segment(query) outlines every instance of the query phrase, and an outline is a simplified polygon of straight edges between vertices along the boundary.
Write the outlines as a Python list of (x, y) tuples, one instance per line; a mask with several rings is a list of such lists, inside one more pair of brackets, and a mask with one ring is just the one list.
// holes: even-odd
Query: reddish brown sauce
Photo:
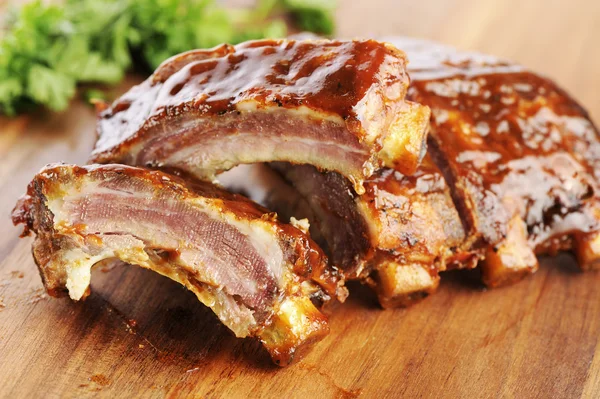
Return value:
[(527, 224), (531, 242), (534, 247), (557, 234), (567, 234), (579, 231), (588, 232), (600, 228), (591, 210), (598, 205), (596, 181), (600, 176), (600, 143), (597, 130), (582, 107), (551, 81), (517, 66), (491, 57), (457, 52), (444, 47), (412, 46), (399, 42), (407, 49), (411, 62), (409, 70), (412, 80), (408, 97), (432, 108), (432, 151), (441, 165), (463, 208), (470, 208), (474, 214), (471, 226), (489, 242), (495, 242), (504, 236), (507, 221), (517, 212)]
[[(143, 131), (150, 130), (165, 119), (175, 118), (192, 111), (198, 116), (239, 112), (239, 105), (248, 100), (256, 101), (259, 107), (273, 106), (287, 108), (305, 107), (343, 119), (349, 132), (360, 140), (364, 138), (371, 114), (364, 114), (362, 101), (373, 95), (382, 98), (384, 108), (402, 103), (409, 82), (405, 69), (406, 60), (403, 53), (391, 46), (373, 40), (351, 41), (327, 41), (264, 40), (244, 43), (236, 46), (224, 45), (210, 50), (195, 50), (173, 57), (160, 66), (152, 77), (126, 94), (109, 108), (103, 111), (98, 125), (100, 137), (94, 153), (114, 151), (116, 146), (133, 139)], [(383, 118), (385, 112), (375, 112), (372, 117)]]
[[(354, 109), (355, 105), (380, 78), (377, 73), (381, 71), (403, 71), (403, 60), (400, 53), (375, 41), (351, 41), (345, 42), (323, 41), (312, 42), (265, 40), (245, 43), (230, 48), (226, 55), (216, 58), (188, 63), (165, 81), (153, 109), (174, 106), (192, 99), (206, 106), (200, 111), (210, 113), (221, 113), (235, 110), (235, 104), (251, 99), (264, 104), (273, 103), (280, 107), (297, 107), (303, 105), (316, 110), (324, 110), (340, 116), (345, 119), (356, 117)], [(390, 77), (390, 86), (397, 85), (397, 95), (404, 95), (402, 88), (408, 84), (407, 75)], [(394, 83), (392, 77), (399, 80)]]
[[(417, 173), (412, 176), (406, 176), (393, 169), (381, 169), (365, 182), (365, 194), (358, 196), (354, 194), (348, 181), (339, 175), (331, 172), (323, 173), (310, 166), (294, 166), (283, 164), (270, 164), (298, 192), (294, 195), (306, 202), (314, 214), (307, 213), (307, 207), (296, 204), (289, 198), (274, 196), (265, 201), (283, 214), (310, 218), (311, 231), (336, 265), (340, 266), (347, 279), (365, 278), (383, 264), (390, 261), (400, 264), (421, 264), (432, 276), (463, 254), (465, 259), (470, 258), (470, 254), (464, 254), (463, 246), (465, 235), (461, 220), (452, 203), (448, 188), (440, 171), (430, 158), (426, 157)], [(278, 179), (262, 183), (278, 189)]]
[(430, 156), (426, 156), (418, 170), (413, 176), (406, 176), (392, 169), (382, 169), (365, 183), (366, 193), (360, 197), (362, 203), (367, 205), (379, 224), (378, 249), (383, 255), (395, 257), (395, 261), (401, 264), (421, 263), (436, 275), (439, 268), (443, 269), (451, 256), (459, 256), (464, 251), (462, 248), (466, 238), (462, 223), (452, 201), (448, 187), (440, 170), (433, 162)]
[(110, 380), (105, 376), (102, 374), (95, 374), (89, 378), (89, 381), (93, 382), (101, 386), (105, 386), (110, 384)]

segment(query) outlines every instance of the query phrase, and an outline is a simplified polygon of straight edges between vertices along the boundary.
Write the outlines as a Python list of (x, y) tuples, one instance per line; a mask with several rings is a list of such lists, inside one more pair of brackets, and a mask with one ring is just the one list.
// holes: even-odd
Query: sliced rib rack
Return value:
[(513, 282), (535, 271), (539, 265), (535, 254), (555, 253), (559, 250), (575, 250), (581, 269), (595, 268), (600, 264), (599, 205), (598, 179), (600, 175), (600, 143), (598, 132), (585, 110), (564, 91), (551, 81), (519, 66), (479, 54), (461, 53), (446, 47), (411, 41), (398, 41), (407, 51), (412, 62), (410, 72), (412, 80), (409, 97), (430, 107), (432, 111), (430, 152), (444, 173), (473, 245), (485, 249), (485, 260), (481, 267), (484, 282), (491, 287)]
[(118, 165), (94, 165), (82, 167), (67, 165), (51, 165), (42, 170), (32, 181), (27, 192), (13, 212), (13, 223), (25, 225), (24, 236), (33, 231), (36, 235), (32, 251), (47, 290), (53, 297), (68, 293), (72, 299), (79, 300), (88, 296), (92, 267), (103, 261), (116, 259), (152, 270), (184, 285), (216, 313), (220, 320), (239, 337), (254, 336), (262, 342), (277, 364), (287, 365), (297, 353), (328, 333), (327, 319), (316, 307), (335, 297), (343, 298), (345, 293), (336, 270), (328, 266), (327, 259), (313, 241), (299, 228), (278, 222), (275, 215), (241, 196), (228, 193), (209, 184), (187, 180), (160, 172)]
[[(439, 282), (439, 272), (451, 268), (469, 268), (475, 266), (480, 255), (476, 252), (471, 252), (460, 217), (454, 206), (445, 179), (427, 156), (414, 176), (406, 176), (393, 169), (382, 169), (364, 183), (366, 194), (356, 195), (346, 180), (334, 173), (321, 173), (312, 167), (277, 164), (270, 165), (305, 198), (314, 213), (315, 236), (337, 266), (345, 273), (347, 279), (364, 279), (377, 293), (383, 307), (406, 306), (434, 292)], [(275, 195), (269, 204), (286, 216), (284, 203)], [(296, 217), (305, 216), (297, 213)]]
[[(492, 287), (514, 282), (536, 270), (538, 265), (537, 255), (574, 249), (582, 269), (597, 268), (600, 263), (600, 217), (597, 182), (600, 175), (600, 143), (597, 131), (585, 111), (566, 93), (549, 80), (515, 65), (485, 55), (464, 53), (428, 42), (405, 40), (396, 44), (406, 50), (410, 60), (411, 84), (407, 98), (430, 106), (432, 110), (430, 152), (414, 176), (407, 176), (392, 168), (382, 168), (364, 182), (364, 195), (356, 195), (347, 179), (334, 172), (320, 172), (313, 167), (274, 163), (269, 166), (279, 173), (253, 172), (254, 180), (239, 175), (232, 184), (231, 175), (221, 175), (224, 184), (249, 193), (284, 217), (307, 217), (310, 221), (312, 235), (349, 279), (361, 278), (375, 288), (383, 306), (405, 305), (434, 291), (441, 271), (452, 268), (471, 268), (480, 263), (484, 283)], [(263, 193), (256, 193), (263, 186)]]
[(310, 234), (330, 256), (330, 260), (344, 273), (347, 280), (358, 279), (367, 282), (377, 293), (381, 305), (385, 307), (407, 306), (433, 293), (439, 284), (439, 272), (452, 268), (471, 268), (477, 265), (482, 251), (471, 250), (465, 231), (443, 176), (427, 155), (416, 174), (408, 177), (393, 169), (381, 169), (364, 183), (365, 194), (357, 196), (348, 180), (334, 172), (320, 172), (312, 166), (277, 163), (240, 167), (220, 176), (220, 183), (233, 190), (243, 192), (278, 213), (284, 221), (292, 217), (310, 219)]
[(284, 161), (296, 164), (311, 164), (322, 170), (336, 171), (353, 182), (356, 192), (363, 193), (362, 182), (383, 164), (392, 165), (403, 173), (413, 174), (424, 153), (429, 116), (428, 108), (404, 100), (409, 83), (404, 53), (388, 44), (371, 40), (340, 41), (318, 40), (263, 40), (243, 43), (236, 46), (224, 45), (208, 50), (196, 50), (181, 54), (166, 61), (145, 82), (133, 88), (110, 106), (104, 105), (98, 123), (99, 140), (92, 155), (92, 162), (178, 168), (204, 180), (212, 180), (215, 175), (236, 165), (260, 162)]

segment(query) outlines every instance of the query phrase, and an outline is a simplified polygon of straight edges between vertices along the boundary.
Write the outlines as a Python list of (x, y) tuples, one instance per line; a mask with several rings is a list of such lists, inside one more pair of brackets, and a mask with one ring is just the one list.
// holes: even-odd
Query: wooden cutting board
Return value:
[[(93, 110), (76, 100), (69, 111), (62, 114), (39, 112), (15, 119), (0, 119), (0, 397), (10, 398), (115, 396), (130, 397), (307, 397), (311, 398), (398, 397), (600, 397), (600, 273), (579, 273), (569, 254), (543, 260), (539, 273), (511, 287), (487, 291), (478, 283), (478, 271), (446, 273), (438, 293), (410, 309), (380, 310), (368, 289), (353, 284), (349, 301), (331, 310), (331, 333), (303, 361), (283, 370), (270, 364), (269, 358), (257, 342), (236, 339), (194, 296), (170, 280), (129, 265), (94, 271), (91, 297), (80, 303), (46, 297), (30, 254), (31, 239), (18, 239), (18, 231), (9, 221), (10, 210), (32, 176), (47, 162), (84, 162), (93, 143)], [(520, 62), (557, 79), (588, 107), (598, 121), (600, 117), (600, 3), (596, 0), (564, 1), (423, 0), (417, 3), (392, 0), (340, 1), (338, 16), (340, 36), (406, 34), (431, 38), (466, 48), (494, 53)], [(124, 91), (130, 82), (116, 90)]]

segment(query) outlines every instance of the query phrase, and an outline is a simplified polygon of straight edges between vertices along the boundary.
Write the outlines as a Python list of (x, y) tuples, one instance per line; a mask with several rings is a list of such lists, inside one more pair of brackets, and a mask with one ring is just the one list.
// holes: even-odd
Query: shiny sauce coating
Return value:
[(403, 43), (412, 62), (409, 69), (412, 80), (409, 97), (413, 100), (432, 107), (431, 145), (434, 156), (442, 166), (464, 213), (471, 214), (472, 233), (481, 234), (485, 241), (492, 244), (502, 239), (509, 219), (516, 213), (526, 222), (531, 246), (536, 249), (547, 240), (561, 235), (598, 230), (597, 210), (598, 206), (597, 181), (600, 176), (600, 143), (597, 131), (586, 111), (552, 81), (528, 71), (519, 66), (490, 57), (456, 52), (440, 46), (428, 55), (423, 50), (429, 47), (410, 46)]
[(401, 264), (420, 264), (430, 267), (434, 273), (444, 269), (456, 259), (469, 258), (475, 255), (468, 252), (465, 232), (460, 218), (453, 204), (448, 187), (442, 173), (428, 154), (414, 175), (406, 176), (393, 169), (383, 169), (379, 171), (365, 183), (366, 193), (360, 197), (362, 203), (368, 209), (374, 224), (378, 226), (378, 233), (375, 238), (378, 251), (392, 257)]
[(379, 124), (384, 113), (366, 111), (365, 106), (369, 97), (377, 96), (377, 111), (402, 104), (409, 82), (405, 69), (406, 62), (404, 53), (387, 44), (371, 40), (343, 41), (327, 41), (262, 40), (247, 42), (234, 46), (225, 44), (209, 50), (195, 50), (178, 55), (164, 62), (149, 79), (134, 88), (101, 113), (98, 127), (100, 136), (94, 153), (110, 150), (127, 140), (132, 140), (142, 132), (162, 124), (166, 120), (192, 111), (196, 117), (238, 112), (262, 107), (307, 108), (344, 123), (349, 131), (360, 141), (365, 140), (381, 145), (379, 137), (369, 137), (369, 124)]

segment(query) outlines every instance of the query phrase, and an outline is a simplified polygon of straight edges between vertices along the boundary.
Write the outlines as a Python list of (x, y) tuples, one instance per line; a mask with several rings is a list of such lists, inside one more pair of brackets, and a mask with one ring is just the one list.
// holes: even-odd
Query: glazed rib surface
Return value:
[(357, 191), (362, 192), (361, 182), (382, 164), (392, 164), (405, 173), (413, 173), (423, 155), (429, 109), (404, 100), (409, 81), (404, 54), (391, 45), (371, 40), (339, 41), (317, 40), (264, 40), (243, 43), (236, 46), (223, 45), (210, 50), (194, 50), (166, 60), (149, 79), (132, 89), (101, 113), (98, 124), (99, 137), (91, 162), (176, 167), (204, 180), (211, 180), (220, 172), (239, 164), (276, 161), (315, 165), (322, 170), (335, 170), (353, 182)]

